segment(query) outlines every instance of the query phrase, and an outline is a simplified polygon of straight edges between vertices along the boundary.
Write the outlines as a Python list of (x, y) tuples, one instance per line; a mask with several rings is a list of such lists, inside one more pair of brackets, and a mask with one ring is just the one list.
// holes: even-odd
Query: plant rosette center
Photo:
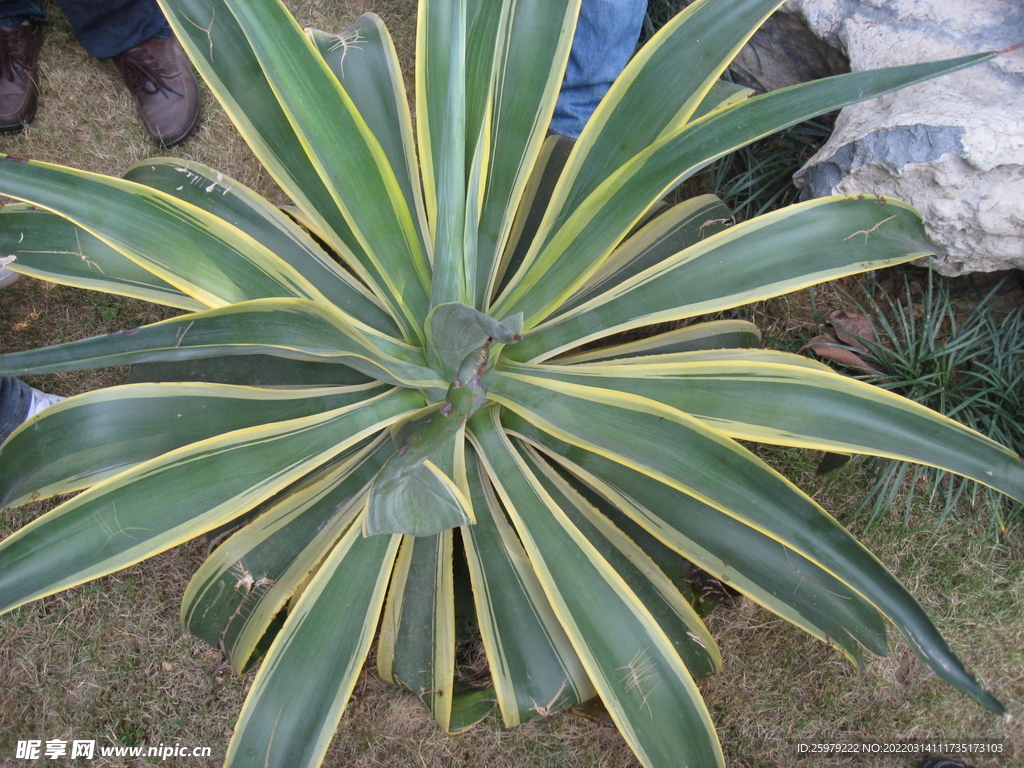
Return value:
[(450, 303), (435, 308), (426, 319), (427, 354), (430, 361), (451, 383), (443, 399), (398, 422), (390, 429), (395, 452), (382, 469), (371, 487), (364, 527), (365, 536), (398, 533), (417, 536), (429, 536), (457, 527), (475, 523), (472, 505), (465, 492), (451, 477), (455, 457), (463, 450), (466, 422), (488, 402), (484, 375), (497, 358), (503, 345), (516, 343), (521, 337), (522, 314), (516, 315), (506, 322), (500, 322), (464, 304)]

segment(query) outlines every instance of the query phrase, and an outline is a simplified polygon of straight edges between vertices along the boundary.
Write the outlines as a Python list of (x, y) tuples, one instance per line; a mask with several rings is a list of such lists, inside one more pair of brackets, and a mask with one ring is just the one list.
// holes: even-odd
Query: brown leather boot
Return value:
[(0, 28), (0, 133), (18, 132), (35, 117), (38, 100), (38, 79), (36, 63), (43, 37), (43, 26), (26, 21), (18, 25)]
[(123, 79), (138, 104), (142, 119), (153, 138), (163, 147), (171, 147), (184, 141), (195, 129), (199, 120), (201, 108), (198, 84), (180, 44), (172, 37), (155, 37), (113, 58)]

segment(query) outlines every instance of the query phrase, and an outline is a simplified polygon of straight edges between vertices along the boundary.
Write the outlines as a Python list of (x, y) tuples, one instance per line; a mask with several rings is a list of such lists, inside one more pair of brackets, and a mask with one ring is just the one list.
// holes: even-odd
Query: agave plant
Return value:
[[(0, 505), (79, 492), (0, 544), (0, 606), (5, 610), (111, 572), (212, 531), (215, 546), (184, 595), (181, 615), (188, 629), (222, 648), (239, 672), (262, 660), (227, 752), (228, 766), (308, 766), (320, 762), (375, 637), (380, 675), (419, 694), (444, 730), (466, 729), (496, 706), (510, 727), (598, 695), (640, 761), (647, 766), (722, 765), (722, 749), (694, 681), (719, 668), (716, 643), (668, 575), (684, 558), (862, 664), (862, 648), (883, 655), (888, 618), (935, 673), (997, 713), (1003, 708), (965, 669), (907, 590), (822, 508), (740, 444), (739, 439), (898, 458), (935, 465), (1024, 497), (1024, 466), (1013, 452), (934, 412), (801, 357), (757, 349), (758, 331), (748, 322), (678, 323), (702, 314), (925, 255), (931, 248), (916, 212), (900, 202), (873, 196), (843, 196), (804, 203), (735, 225), (718, 199), (702, 196), (664, 210), (665, 192), (730, 150), (820, 113), (985, 59), (993, 54), (843, 76), (755, 97), (719, 81), (725, 66), (779, 0), (697, 0), (640, 50), (574, 145), (546, 135), (580, 0), (422, 0), (418, 20), (415, 132), (393, 45), (378, 18), (366, 14), (340, 36), (301, 30), (277, 0), (160, 0), (197, 68), (294, 206), (283, 212), (230, 178), (192, 163), (154, 158), (115, 178), (10, 158), (0, 164), (0, 193), (22, 200), (0, 213), (3, 251), (25, 275), (156, 301), (186, 312), (151, 326), (0, 358), (0, 373), (22, 374), (161, 362), (143, 381), (75, 396), (20, 426), (1, 449)], [(493, 683), (481, 690), (456, 681), (455, 646), (471, 631), (483, 642)]]

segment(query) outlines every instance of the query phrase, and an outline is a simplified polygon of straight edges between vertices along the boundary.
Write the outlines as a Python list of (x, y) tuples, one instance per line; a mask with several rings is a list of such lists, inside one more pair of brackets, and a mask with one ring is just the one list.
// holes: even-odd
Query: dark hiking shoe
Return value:
[(38, 100), (38, 83), (36, 63), (43, 37), (43, 26), (26, 21), (18, 25), (0, 28), (0, 134), (20, 131), (35, 116)]
[(138, 104), (142, 119), (152, 137), (163, 147), (172, 147), (184, 141), (196, 128), (200, 115), (200, 101), (198, 84), (180, 44), (172, 37), (153, 37), (140, 45), (113, 58), (126, 85)]

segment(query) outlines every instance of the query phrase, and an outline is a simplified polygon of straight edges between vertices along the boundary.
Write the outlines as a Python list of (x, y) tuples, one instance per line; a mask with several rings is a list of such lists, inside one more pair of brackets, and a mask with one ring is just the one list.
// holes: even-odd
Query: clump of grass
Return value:
[[(995, 439), (1018, 453), (1024, 453), (1024, 305), (1006, 309), (999, 306), (998, 298), (1005, 288), (1005, 278), (974, 304), (956, 300), (946, 279), (928, 270), (921, 281), (905, 270), (896, 280), (887, 276), (884, 287), (874, 275), (866, 277), (858, 292), (863, 298), (846, 297), (873, 326), (873, 336), (858, 336), (847, 331), (858, 344), (836, 344), (859, 357), (876, 372), (850, 370), (852, 375), (921, 403)], [(905, 523), (909, 523), (917, 494), (923, 493), (942, 501), (935, 523), (941, 526), (955, 509), (972, 509), (982, 506), (989, 511), (989, 533), (1004, 534), (1009, 526), (1019, 522), (1023, 505), (977, 483), (933, 468), (877, 458), (865, 462), (871, 485), (858, 511), (870, 510), (869, 528), (889, 509), (901, 505)]]
[(734, 152), (711, 165), (707, 171), (711, 188), (730, 208), (739, 222), (795, 202), (800, 192), (792, 181), (793, 176), (824, 143), (830, 135), (832, 128), (827, 117), (800, 124)]
[(648, 0), (640, 38), (641, 44), (648, 40), (662, 27), (689, 4), (693, 0)]

